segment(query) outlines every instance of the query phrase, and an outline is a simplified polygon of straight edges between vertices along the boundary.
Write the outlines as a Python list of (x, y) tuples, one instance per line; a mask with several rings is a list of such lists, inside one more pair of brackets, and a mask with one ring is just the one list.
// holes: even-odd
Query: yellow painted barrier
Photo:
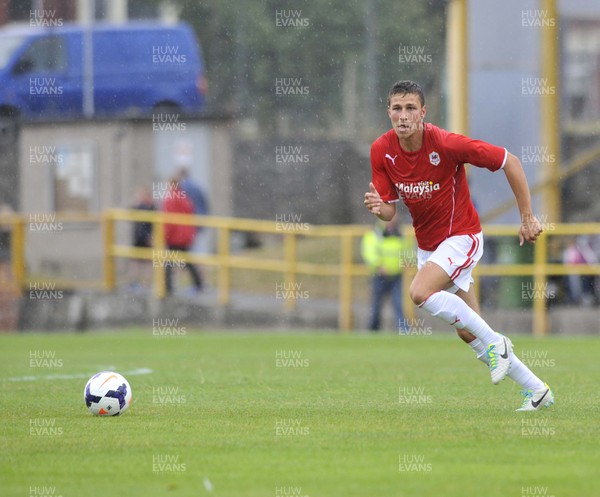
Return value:
[[(347, 331), (353, 329), (353, 286), (355, 277), (369, 276), (368, 268), (357, 259), (354, 248), (355, 242), (370, 229), (370, 225), (304, 225), (299, 228), (282, 229), (273, 221), (189, 215), (135, 210), (111, 209), (98, 216), (57, 214), (56, 221), (98, 223), (102, 225), (103, 255), (103, 279), (98, 281), (56, 280), (58, 286), (71, 289), (96, 288), (112, 291), (117, 287), (116, 258), (142, 259), (156, 261), (157, 257), (166, 260), (171, 256), (166, 249), (164, 234), (165, 222), (211, 228), (217, 231), (217, 254), (186, 253), (177, 255), (178, 259), (217, 268), (218, 305), (227, 305), (231, 298), (231, 270), (256, 270), (282, 273), (285, 289), (294, 289), (299, 275), (338, 277), (338, 325), (340, 330)], [(583, 275), (600, 275), (600, 264), (580, 265), (567, 265), (548, 261), (548, 240), (555, 236), (600, 235), (600, 223), (556, 224), (545, 227), (545, 233), (539, 237), (533, 252), (533, 263), (479, 264), (474, 273), (475, 281), (484, 276), (505, 276), (532, 277), (536, 288), (545, 288), (548, 276), (576, 274)], [(0, 225), (11, 229), (12, 269), (14, 287), (25, 290), (35, 280), (28, 275), (25, 258), (27, 240), (26, 217), (17, 215), (2, 215)], [(231, 254), (231, 235), (234, 231), (263, 233), (282, 236), (282, 258), (267, 258)], [(297, 260), (298, 237), (330, 237), (339, 239), (339, 263), (324, 263)], [(153, 223), (153, 248), (138, 248), (116, 243), (117, 222), (149, 222)], [(546, 300), (539, 297), (532, 302), (534, 335), (545, 335), (548, 331)], [(404, 309), (407, 318), (414, 319), (416, 309), (408, 297), (408, 288), (417, 268), (411, 266), (404, 269), (403, 288)], [(517, 226), (490, 225), (483, 228), (487, 240), (496, 237), (513, 237), (517, 244)], [(154, 264), (153, 292), (158, 299), (165, 296), (165, 270), (160, 264)], [(289, 311), (295, 310), (295, 299), (283, 299), (284, 308)], [(404, 227), (404, 235), (414, 239), (412, 228)]]

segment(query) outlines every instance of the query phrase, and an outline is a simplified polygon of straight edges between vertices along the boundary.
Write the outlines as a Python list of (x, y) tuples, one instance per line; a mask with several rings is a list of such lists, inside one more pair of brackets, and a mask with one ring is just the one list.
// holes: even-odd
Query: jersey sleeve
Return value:
[(447, 151), (457, 162), (464, 163), (469, 163), (475, 166), (485, 168), (491, 171), (496, 171), (504, 167), (508, 153), (505, 148), (496, 146), (484, 141), (473, 139), (463, 135), (448, 132), (444, 139), (444, 144)]
[(397, 192), (393, 183), (390, 179), (385, 169), (384, 162), (384, 156), (382, 150), (377, 141), (372, 145), (370, 154), (372, 174), (372, 181), (377, 191), (384, 202), (393, 202), (398, 201), (398, 197)]

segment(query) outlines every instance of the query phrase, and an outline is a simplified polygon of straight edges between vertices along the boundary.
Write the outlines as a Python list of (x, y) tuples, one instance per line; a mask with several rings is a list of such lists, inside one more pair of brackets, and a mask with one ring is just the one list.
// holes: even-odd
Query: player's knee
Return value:
[(417, 305), (421, 305), (429, 296), (432, 292), (427, 289), (421, 285), (417, 284), (413, 282), (409, 289), (409, 295), (412, 301)]

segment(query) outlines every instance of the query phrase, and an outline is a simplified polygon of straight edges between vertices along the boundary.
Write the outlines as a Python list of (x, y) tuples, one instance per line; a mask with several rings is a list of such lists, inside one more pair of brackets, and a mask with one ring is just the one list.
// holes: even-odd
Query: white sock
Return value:
[(490, 343), (494, 343), (500, 341), (500, 335), (493, 330), (485, 321), (458, 296), (446, 291), (438, 291), (430, 296), (428, 299), (419, 306), (426, 310), (434, 316), (439, 318), (451, 325), (460, 329), (465, 329), (477, 337), (486, 348)]
[(511, 367), (508, 376), (512, 379), (525, 390), (536, 390), (544, 388), (544, 382), (535, 375), (513, 352), (511, 355)]
[(468, 344), (472, 349), (475, 353), (477, 358), (485, 364), (489, 366), (486, 353), (486, 348), (478, 338), (468, 343)]
[[(508, 376), (524, 390), (536, 390), (544, 387), (543, 381), (536, 376), (513, 352), (511, 355), (511, 367)], [(478, 338), (468, 344), (476, 354), (477, 358), (488, 366), (488, 362), (486, 352), (486, 348)]]

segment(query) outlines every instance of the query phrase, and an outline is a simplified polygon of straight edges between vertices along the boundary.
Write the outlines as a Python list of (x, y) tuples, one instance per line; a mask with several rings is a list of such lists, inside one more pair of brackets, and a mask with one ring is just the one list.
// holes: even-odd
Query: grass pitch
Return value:
[[(311, 332), (306, 334), (216, 333), (157, 337), (144, 330), (88, 334), (34, 334), (0, 337), (1, 379), (0, 450), (0, 496), (187, 496), (412, 497), (523, 496), (590, 497), (600, 495), (600, 435), (598, 390), (600, 343), (598, 339), (535, 339), (514, 337), (515, 350), (554, 390), (558, 404), (538, 413), (514, 413), (520, 402), (517, 386), (509, 379), (493, 387), (486, 369), (454, 335), (413, 337), (350, 335)], [(133, 388), (133, 406), (120, 417), (96, 418), (85, 409), (82, 392), (89, 376), (106, 368), (124, 373)]]

